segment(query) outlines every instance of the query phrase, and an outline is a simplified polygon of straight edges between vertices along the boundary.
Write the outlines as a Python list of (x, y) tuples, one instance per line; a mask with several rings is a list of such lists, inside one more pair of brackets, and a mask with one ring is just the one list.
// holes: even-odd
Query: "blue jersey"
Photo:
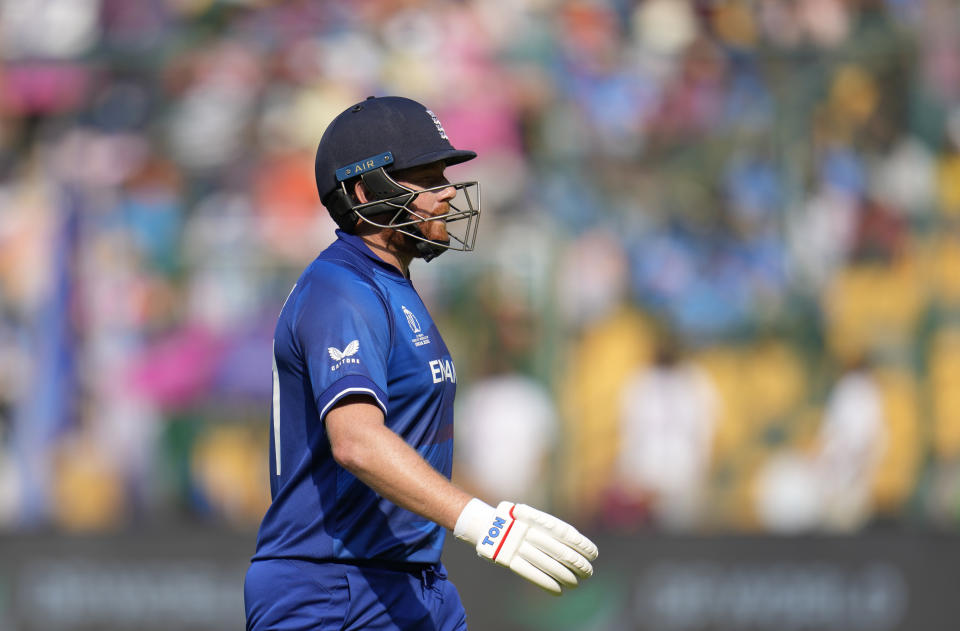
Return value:
[(338, 239), (307, 267), (289, 295), (281, 311), (274, 338), (273, 399), (270, 464), (272, 502), (261, 524), (254, 559), (286, 558), (431, 563), (439, 562), (444, 535), (442, 527), (386, 500), (334, 461), (324, 423), (325, 415), (341, 397), (356, 394), (367, 396), (384, 411), (385, 423), (440, 473), (450, 478), (453, 446), (453, 408), (457, 377), (450, 354), (414, 286), (396, 268), (380, 259), (357, 237), (337, 231)]

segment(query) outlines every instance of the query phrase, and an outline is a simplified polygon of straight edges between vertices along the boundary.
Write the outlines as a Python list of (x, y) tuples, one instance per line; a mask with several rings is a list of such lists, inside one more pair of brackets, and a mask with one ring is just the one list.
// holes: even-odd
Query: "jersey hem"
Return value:
[(255, 555), (251, 558), (251, 562), (280, 560), (295, 561), (320, 565), (325, 564), (347, 565), (358, 567), (367, 567), (388, 570), (407, 572), (417, 572), (431, 568), (435, 568), (441, 565), (441, 560), (427, 561), (405, 561), (388, 559), (366, 558), (319, 558), (300, 556), (272, 556), (268, 555), (262, 556)]

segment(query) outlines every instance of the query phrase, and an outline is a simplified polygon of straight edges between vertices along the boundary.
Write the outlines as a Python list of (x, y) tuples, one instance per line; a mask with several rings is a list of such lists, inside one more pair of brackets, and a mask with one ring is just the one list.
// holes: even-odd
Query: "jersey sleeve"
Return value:
[(391, 340), (390, 327), (386, 306), (375, 287), (359, 276), (346, 272), (341, 268), (331, 266), (330, 273), (314, 278), (298, 297), (295, 335), (301, 350), (320, 419), (324, 419), (326, 414), (337, 401), (346, 396), (358, 394), (371, 396), (386, 415), (387, 411), (387, 364)]

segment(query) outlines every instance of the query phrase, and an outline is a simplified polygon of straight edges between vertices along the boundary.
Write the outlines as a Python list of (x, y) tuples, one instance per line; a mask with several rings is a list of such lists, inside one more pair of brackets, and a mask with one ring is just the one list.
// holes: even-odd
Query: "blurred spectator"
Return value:
[(702, 522), (715, 426), (718, 414), (716, 392), (707, 374), (686, 357), (674, 334), (662, 330), (657, 338), (653, 363), (630, 376), (623, 389), (621, 397), (619, 450), (615, 492), (624, 496), (627, 504), (648, 505), (653, 523), (668, 530), (689, 530), (698, 527)]
[(879, 386), (872, 376), (866, 361), (860, 360), (849, 365), (834, 385), (827, 400), (822, 424), (817, 438), (816, 466), (822, 493), (822, 526), (828, 530), (851, 532), (865, 525), (871, 518), (873, 511), (873, 489), (878, 466), (887, 444), (887, 433), (883, 397)]
[(551, 461), (558, 436), (557, 412), (548, 391), (534, 379), (520, 373), (509, 372), (491, 375), (476, 380), (467, 390), (458, 396), (456, 438), (458, 454), (456, 474), (463, 486), (478, 494), (488, 494), (534, 505), (546, 505), (552, 500)]
[(757, 512), (762, 526), (767, 529), (787, 534), (818, 530), (849, 533), (866, 526), (874, 515), (874, 494), (878, 471), (887, 445), (887, 421), (883, 395), (866, 362), (862, 358), (849, 364), (831, 388), (811, 450), (789, 447), (771, 455), (760, 471), (757, 486)]

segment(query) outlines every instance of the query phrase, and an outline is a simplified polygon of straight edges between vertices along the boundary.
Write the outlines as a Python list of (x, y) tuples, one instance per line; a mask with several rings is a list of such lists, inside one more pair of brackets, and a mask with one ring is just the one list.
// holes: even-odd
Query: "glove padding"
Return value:
[(563, 589), (576, 587), (579, 579), (589, 578), (594, 573), (590, 562), (598, 557), (597, 546), (572, 526), (553, 516), (526, 505), (503, 501), (495, 509), (475, 497), (467, 505), (459, 517), (454, 532), (456, 537), (474, 545), (479, 556), (506, 567), (552, 594), (560, 595)]

